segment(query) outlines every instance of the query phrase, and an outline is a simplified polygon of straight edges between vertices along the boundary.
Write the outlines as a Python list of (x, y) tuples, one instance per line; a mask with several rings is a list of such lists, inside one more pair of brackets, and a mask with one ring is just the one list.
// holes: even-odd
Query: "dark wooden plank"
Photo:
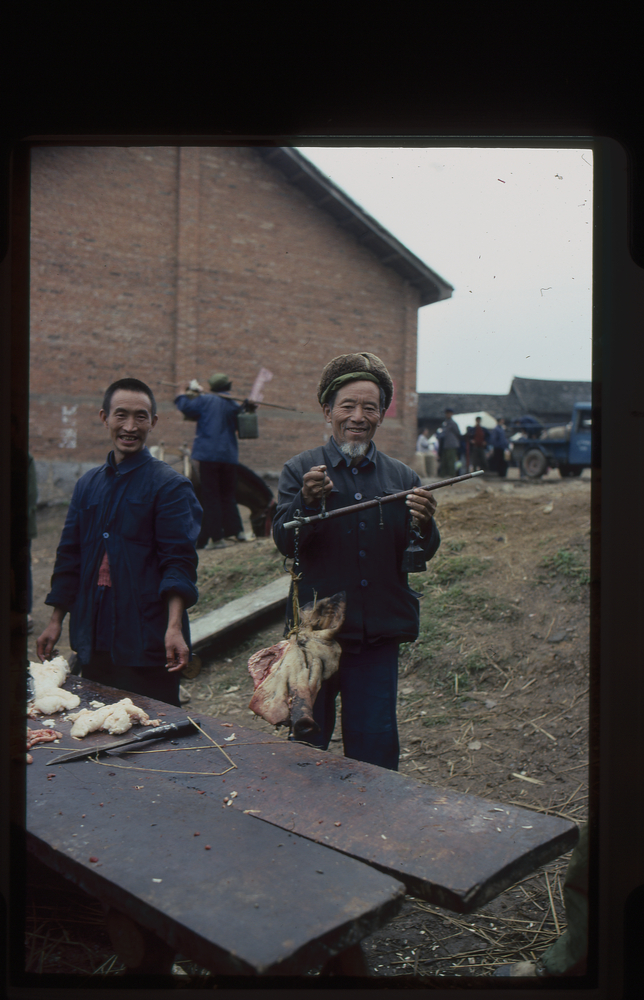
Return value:
[(235, 725), (236, 741), (226, 749), (239, 768), (238, 785), (243, 789), (233, 807), (253, 810), (252, 815), (353, 856), (403, 880), (409, 892), (435, 904), (464, 914), (480, 907), (521, 878), (574, 847), (579, 830), (574, 823), (526, 809), (426, 785), (411, 777), (295, 744), (274, 747), (275, 756), (267, 759), (266, 747), (257, 746), (258, 736)]
[[(398, 911), (405, 893), (402, 883), (359, 862), (274, 826), (258, 823), (234, 808), (222, 807), (220, 795), (200, 794), (202, 783), (212, 791), (213, 776), (177, 775), (124, 770), (119, 757), (107, 758), (105, 765), (87, 760), (49, 767), (48, 761), (61, 750), (57, 745), (34, 747), (34, 763), (27, 768), (27, 845), (39, 858), (112, 908), (126, 914), (174, 948), (215, 973), (245, 975), (302, 973), (351, 946), (382, 925)], [(158, 755), (154, 766), (182, 767), (181, 763), (168, 764)], [(216, 764), (226, 760), (215, 750)], [(56, 723), (63, 732), (70, 723)]]
[(201, 648), (232, 629), (251, 622), (261, 615), (285, 607), (291, 581), (290, 576), (285, 575), (254, 591), (223, 606), (191, 620), (190, 625), (192, 647), (196, 650)]
[[(403, 881), (410, 892), (455, 912), (471, 912), (535, 869), (571, 849), (579, 836), (576, 824), (529, 810), (429, 786), (405, 775), (319, 751), (278, 736), (266, 736), (238, 725), (228, 728), (221, 719), (189, 713), (205, 730), (225, 747), (238, 769), (224, 776), (201, 776), (198, 787), (219, 800), (233, 787), (239, 793), (229, 811), (238, 810), (356, 858)], [(220, 751), (206, 749), (163, 755), (164, 761), (178, 759), (184, 769), (222, 771)], [(138, 698), (137, 702), (150, 711), (157, 707), (169, 718), (185, 717), (185, 711)], [(79, 689), (92, 698), (101, 686), (78, 681)], [(174, 776), (173, 781), (187, 785), (190, 776)], [(232, 743), (223, 742), (233, 731), (237, 737)], [(206, 745), (201, 735), (191, 745)]]

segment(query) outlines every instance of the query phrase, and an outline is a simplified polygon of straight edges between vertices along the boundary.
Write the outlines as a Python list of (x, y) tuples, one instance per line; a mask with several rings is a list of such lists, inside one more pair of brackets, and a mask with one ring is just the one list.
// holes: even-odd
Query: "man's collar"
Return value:
[(127, 457), (117, 464), (115, 460), (114, 451), (111, 451), (108, 455), (106, 464), (115, 472), (122, 474), (132, 471), (140, 466), (152, 458), (151, 454), (146, 445), (140, 451), (131, 456)]
[[(331, 437), (329, 443), (332, 447), (332, 450), (335, 454), (331, 463), (333, 467), (337, 467), (343, 462), (348, 468), (351, 463), (351, 458), (343, 454), (332, 436)], [(375, 462), (376, 448), (373, 438), (369, 445), (369, 447), (360, 464), (360, 468), (370, 462)]]

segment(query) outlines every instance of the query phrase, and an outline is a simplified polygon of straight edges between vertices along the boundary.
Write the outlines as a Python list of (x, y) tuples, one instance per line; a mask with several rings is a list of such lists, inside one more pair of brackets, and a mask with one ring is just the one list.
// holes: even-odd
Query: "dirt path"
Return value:
[[(402, 648), (398, 712), (401, 746), (401, 770), (424, 782), (564, 816), (580, 823), (587, 817), (588, 615), (589, 515), (590, 483), (586, 473), (582, 479), (548, 478), (535, 483), (489, 479), (473, 481), (437, 495), (442, 546), (426, 572), (410, 581), (422, 594), (420, 639)], [(406, 985), (427, 984), (426, 976), (486, 975), (503, 962), (538, 956), (565, 926), (560, 887), (567, 867), (565, 856), (467, 919), (458, 917), (407, 896), (401, 915), (364, 943), (370, 966), (377, 976), (404, 977)], [(199, 676), (182, 684), (199, 710), (267, 733), (275, 730), (247, 710), (253, 687), (246, 665), (249, 654), (282, 638), (283, 624), (278, 621), (205, 652)], [(282, 574), (282, 562), (269, 539), (202, 554), (200, 564), (201, 612)], [(42, 605), (65, 512), (55, 507), (40, 514), (38, 538), (33, 542), (35, 636), (50, 616)], [(330, 752), (342, 753), (338, 724)]]

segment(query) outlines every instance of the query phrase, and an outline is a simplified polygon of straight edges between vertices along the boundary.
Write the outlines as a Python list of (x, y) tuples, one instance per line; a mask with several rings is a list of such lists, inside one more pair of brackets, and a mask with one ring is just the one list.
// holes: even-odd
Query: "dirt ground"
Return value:
[[(410, 584), (421, 593), (421, 637), (401, 648), (398, 712), (402, 771), (423, 782), (568, 818), (579, 824), (587, 818), (590, 490), (589, 472), (578, 479), (560, 479), (555, 472), (540, 481), (523, 482), (512, 469), (507, 480), (484, 477), (437, 493), (441, 548), (425, 573), (414, 576)], [(565, 927), (562, 888), (568, 856), (564, 856), (510, 889), (476, 913), (462, 918), (407, 895), (401, 914), (362, 944), (373, 976), (395, 978), (411, 988), (429, 985), (428, 977), (488, 976), (503, 963), (538, 957)], [(283, 638), (283, 620), (272, 620), (247, 635), (231, 634), (226, 642), (202, 651), (199, 676), (181, 681), (184, 691), (199, 711), (286, 738), (286, 730), (276, 730), (247, 710), (253, 687), (246, 665), (250, 654)], [(201, 599), (191, 618), (283, 574), (282, 559), (268, 538), (201, 553), (199, 571)], [(35, 659), (35, 637), (50, 617), (44, 601), (65, 511), (58, 506), (39, 512), (38, 538), (33, 541), (34, 626), (29, 649)], [(76, 971), (97, 972), (97, 962), (114, 974), (120, 969), (104, 939), (86, 939), (93, 925), (84, 926), (86, 953)], [(63, 970), (65, 946), (63, 942), (46, 957), (36, 951), (42, 971)], [(329, 752), (342, 753), (340, 719)], [(32, 933), (49, 918), (34, 908)], [(200, 971), (185, 960), (182, 970), (197, 981)], [(59, 650), (67, 656), (66, 630)]]

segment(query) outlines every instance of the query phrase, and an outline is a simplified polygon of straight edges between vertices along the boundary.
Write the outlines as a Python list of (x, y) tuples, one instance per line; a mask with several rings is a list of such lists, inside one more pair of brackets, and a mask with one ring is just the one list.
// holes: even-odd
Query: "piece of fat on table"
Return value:
[(134, 723), (139, 723), (144, 726), (156, 726), (160, 725), (160, 720), (151, 720), (146, 712), (134, 705), (129, 696), (112, 705), (107, 705), (92, 711), (84, 709), (77, 713), (68, 715), (68, 720), (74, 722), (69, 735), (81, 738), (96, 730), (104, 730), (113, 735), (119, 735), (128, 731)]
[(28, 715), (33, 718), (41, 715), (46, 716), (75, 708), (80, 704), (80, 696), (64, 690), (62, 686), (70, 672), (69, 664), (63, 656), (58, 656), (42, 663), (31, 661), (29, 665), (29, 672), (33, 680), (34, 690), (33, 700), (28, 704)]

